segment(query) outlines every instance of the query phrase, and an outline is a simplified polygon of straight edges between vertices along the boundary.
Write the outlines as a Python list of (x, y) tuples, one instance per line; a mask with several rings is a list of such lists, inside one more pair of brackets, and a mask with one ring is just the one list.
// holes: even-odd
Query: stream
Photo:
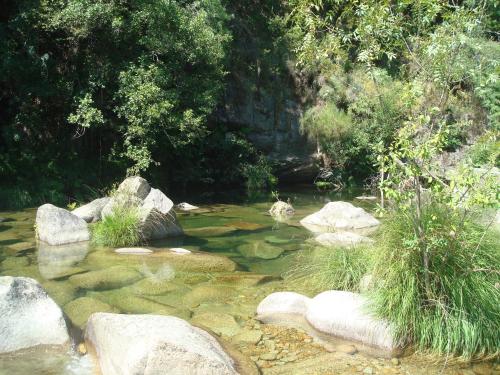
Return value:
[[(354, 354), (341, 350), (332, 350), (327, 347), (348, 346), (353, 343), (333, 339), (325, 343), (323, 338), (308, 333), (306, 327), (286, 327), (262, 324), (254, 320), (256, 307), (263, 298), (275, 291), (296, 290), (297, 286), (287, 282), (286, 274), (296, 264), (298, 255), (307, 251), (307, 240), (313, 236), (298, 223), (300, 219), (318, 210), (327, 202), (337, 200), (347, 201), (373, 212), (375, 203), (354, 199), (365, 192), (355, 189), (340, 193), (322, 193), (309, 189), (283, 190), (280, 199), (290, 200), (296, 210), (295, 216), (286, 223), (277, 223), (267, 212), (274, 201), (270, 196), (249, 201), (239, 196), (206, 199), (200, 196), (192, 196), (188, 202), (201, 208), (190, 212), (176, 211), (186, 236), (154, 242), (145, 247), (154, 250), (154, 255), (118, 255), (111, 249), (84, 243), (59, 246), (61, 252), (54, 252), (35, 242), (34, 223), (36, 208), (18, 211), (0, 212), (0, 217), (7, 219), (0, 224), (0, 275), (31, 277), (39, 281), (76, 327), (81, 327), (92, 312), (103, 311), (139, 314), (148, 313), (175, 315), (199, 325), (205, 325), (227, 342), (242, 329), (259, 332), (262, 336), (259, 343), (234, 344), (237, 349), (256, 362), (264, 374), (460, 374), (464, 375), (500, 373), (489, 364), (476, 365), (438, 362), (414, 353), (399, 359), (392, 359), (358, 346), (358, 352)], [(89, 375), (97, 372), (89, 356), (81, 356), (74, 347), (63, 353), (52, 348), (35, 348), (0, 356), (0, 375), (44, 374)], [(158, 254), (168, 248), (183, 248), (194, 252), (201, 251), (227, 257), (236, 263), (236, 269), (219, 272), (205, 272), (187, 267), (179, 271)], [(259, 246), (261, 258), (242, 255), (249, 246)], [(95, 278), (83, 278), (90, 271)], [(309, 293), (301, 288), (300, 293)]]

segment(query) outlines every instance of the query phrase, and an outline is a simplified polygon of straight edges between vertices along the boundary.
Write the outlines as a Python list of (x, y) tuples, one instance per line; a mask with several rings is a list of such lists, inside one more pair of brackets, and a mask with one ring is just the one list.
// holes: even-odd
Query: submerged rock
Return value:
[(193, 228), (187, 229), (186, 232), (187, 234), (192, 236), (209, 237), (214, 237), (221, 236), (232, 233), (238, 230), (237, 228), (228, 226), (208, 226), (210, 227)]
[(207, 312), (205, 313), (199, 313), (195, 314), (191, 320), (192, 324), (208, 329), (220, 336), (226, 336), (231, 337), (236, 335), (242, 330), (232, 315), (221, 313)]
[(197, 287), (188, 293), (184, 297), (184, 302), (186, 306), (191, 307), (199, 306), (198, 305), (203, 302), (208, 302), (212, 303), (217, 302), (223, 302), (230, 298), (236, 292), (233, 288), (226, 286), (219, 286), (207, 284), (205, 285), (201, 285)]
[(199, 207), (195, 206), (185, 202), (184, 202), (177, 204), (177, 208), (183, 211), (188, 211), (192, 210), (199, 209)]
[(83, 241), (86, 241), (90, 239), (90, 234), (87, 223), (84, 220), (68, 211), (50, 204), (44, 204), (38, 208), (36, 216), (36, 225), (37, 235), (40, 240), (52, 245), (58, 245)]
[(238, 252), (247, 258), (253, 258), (268, 259), (266, 260), (278, 258), (284, 251), (284, 250), (278, 247), (269, 244), (263, 241), (254, 241), (254, 242), (238, 246)]
[(330, 233), (323, 233), (315, 237), (315, 241), (321, 245), (327, 246), (351, 247), (361, 243), (375, 243), (372, 239), (355, 233), (349, 232), (334, 232)]
[(107, 197), (96, 199), (89, 203), (75, 209), (71, 213), (83, 219), (88, 223), (96, 222), (101, 220), (101, 213), (104, 207), (110, 202), (111, 198)]
[(70, 339), (62, 312), (55, 302), (51, 299), (39, 283), (35, 280), (29, 278), (5, 276), (0, 278), (0, 353), (10, 352), (39, 345), (63, 345), (69, 343)]
[(71, 276), (69, 280), (72, 284), (82, 289), (90, 289), (94, 290), (105, 289), (115, 289), (132, 283), (142, 278), (142, 275), (136, 270), (132, 268), (124, 266), (115, 266), (108, 268)]
[(237, 375), (235, 363), (211, 335), (181, 319), (168, 316), (146, 315), (127, 315), (96, 313), (90, 318), (86, 328), (85, 337), (88, 344), (94, 347), (102, 373), (108, 375), (161, 374), (167, 372), (172, 375)]
[(74, 300), (70, 302), (64, 306), (64, 311), (68, 317), (74, 325), (81, 328), (85, 326), (89, 317), (93, 314), (97, 312), (118, 312), (117, 310), (108, 304), (96, 299), (88, 297), (82, 297)]
[(305, 227), (313, 232), (332, 232), (340, 230), (355, 230), (371, 228), (377, 226), (381, 223), (362, 208), (357, 207), (347, 202), (338, 201), (327, 203), (321, 210), (310, 215), (301, 220), (300, 223)]
[(121, 254), (150, 254), (154, 252), (150, 249), (138, 247), (130, 247), (128, 248), (119, 248), (114, 250), (116, 253)]

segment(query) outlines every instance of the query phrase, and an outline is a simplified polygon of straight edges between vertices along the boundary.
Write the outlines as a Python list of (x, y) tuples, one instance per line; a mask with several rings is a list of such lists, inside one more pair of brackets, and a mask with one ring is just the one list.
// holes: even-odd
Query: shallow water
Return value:
[[(265, 296), (274, 291), (293, 289), (280, 278), (290, 269), (311, 234), (299, 225), (299, 220), (322, 207), (327, 201), (338, 200), (353, 201), (354, 197), (363, 193), (359, 189), (341, 193), (319, 193), (310, 188), (306, 191), (281, 191), (281, 199), (290, 199), (296, 210), (295, 216), (286, 223), (278, 223), (266, 213), (274, 201), (268, 196), (245, 202), (226, 199), (202, 205), (194, 196), (189, 203), (200, 206), (200, 210), (185, 213), (178, 212), (179, 220), (186, 233), (184, 237), (151, 243), (148, 247), (156, 252), (152, 255), (127, 255), (115, 254), (114, 249), (98, 247), (85, 243), (65, 245), (56, 248), (36, 243), (33, 229), (35, 208), (16, 212), (0, 212), (0, 217), (7, 219), (0, 224), (0, 275), (32, 277), (39, 281), (62, 308), (75, 326), (82, 326), (91, 313), (97, 311), (109, 311), (125, 313), (151, 313), (175, 315), (198, 324), (208, 324), (213, 331), (224, 336), (227, 332), (227, 326), (216, 321), (208, 323), (202, 318), (208, 313), (235, 320), (237, 325), (244, 326), (251, 322), (257, 305)], [(74, 354), (46, 353), (45, 349), (0, 356), (0, 374), (52, 374), (85, 375), (92, 372), (90, 363)], [(194, 270), (185, 265), (180, 265), (164, 255), (167, 248), (180, 247), (196, 252), (200, 251), (218, 254), (229, 258), (237, 264), (237, 269), (224, 272), (205, 272), (199, 267)], [(264, 255), (275, 259), (263, 259), (243, 256), (245, 246), (262, 246)], [(372, 210), (375, 203), (355, 200), (356, 205)], [(358, 354), (349, 360), (356, 366), (356, 356), (361, 364), (367, 357)], [(273, 276), (263, 279), (253, 274), (262, 274)], [(284, 251), (276, 259), (272, 253)]]

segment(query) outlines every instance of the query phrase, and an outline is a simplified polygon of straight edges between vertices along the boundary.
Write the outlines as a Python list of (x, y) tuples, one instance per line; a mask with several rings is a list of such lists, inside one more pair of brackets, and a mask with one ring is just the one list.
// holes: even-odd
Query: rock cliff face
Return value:
[(291, 85), (284, 82), (276, 83), (269, 89), (264, 88), (248, 89), (246, 84), (234, 80), (228, 83), (223, 101), (216, 114), (217, 121), (224, 123), (232, 127), (246, 130), (248, 139), (256, 148), (264, 153), (277, 167), (278, 178), (282, 181), (291, 181), (296, 182), (313, 180), (317, 173), (315, 158), (315, 147), (300, 131), (300, 118), (302, 111), (299, 101), (294, 95)]

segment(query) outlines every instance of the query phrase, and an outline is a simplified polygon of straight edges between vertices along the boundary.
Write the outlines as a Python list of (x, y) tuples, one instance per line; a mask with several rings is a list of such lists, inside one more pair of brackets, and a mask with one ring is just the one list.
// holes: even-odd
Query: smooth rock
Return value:
[(44, 204), (38, 208), (36, 216), (36, 225), (37, 235), (40, 240), (52, 245), (57, 245), (90, 240), (90, 234), (87, 223), (82, 219), (68, 211), (50, 204)]
[(123, 289), (118, 289), (104, 292), (89, 293), (91, 296), (113, 306), (123, 312), (135, 314), (149, 314), (151, 313), (165, 315), (173, 315), (179, 310), (175, 307), (161, 303), (136, 295), (128, 293)]
[(272, 317), (273, 315), (290, 314), (305, 315), (307, 310), (307, 306), (310, 300), (310, 298), (294, 292), (277, 292), (269, 295), (260, 302), (257, 308), (257, 318), (262, 321), (266, 322), (268, 317)]
[(264, 284), (268, 282), (279, 280), (282, 278), (275, 276), (262, 274), (258, 274), (247, 272), (235, 272), (237, 273), (221, 274), (215, 276), (214, 281), (216, 283), (221, 283), (225, 284), (242, 286), (247, 287), (251, 287)]
[(121, 195), (134, 196), (138, 198), (143, 200), (147, 197), (150, 192), (151, 188), (148, 182), (144, 178), (137, 176), (133, 176), (127, 178), (121, 183), (117, 189), (116, 194)]
[(294, 215), (295, 211), (292, 205), (286, 202), (278, 200), (278, 201), (273, 204), (269, 211), (270, 215), (274, 217), (290, 217)]
[(173, 210), (167, 215), (163, 214), (155, 208), (148, 206), (144, 206), (139, 209), (139, 218), (141, 231), (145, 239), (156, 240), (171, 237), (180, 236), (184, 234), (182, 229)]
[(322, 333), (328, 334), (350, 340), (358, 341), (368, 345), (388, 350), (394, 350), (397, 346), (387, 322), (376, 319), (364, 312), (366, 301), (364, 297), (358, 294), (344, 291), (326, 291), (318, 295), (307, 303), (307, 310), (305, 317), (309, 324)]
[(81, 328), (85, 326), (89, 317), (94, 313), (99, 312), (117, 312), (117, 310), (108, 304), (96, 299), (88, 297), (80, 297), (68, 303), (64, 307), (64, 311), (68, 317), (74, 325)]
[(327, 203), (321, 210), (310, 215), (301, 220), (300, 223), (305, 227), (313, 232), (330, 232), (342, 230), (364, 229), (378, 226), (380, 222), (362, 208), (357, 207), (347, 202), (337, 201)]
[(5, 276), (0, 278), (0, 353), (10, 352), (39, 345), (63, 345), (69, 343), (69, 337), (65, 321), (61, 310), (36, 280), (30, 278)]
[(81, 273), (83, 270), (75, 265), (85, 259), (85, 258), (89, 251), (89, 241), (84, 242), (80, 242), (64, 245), (52, 246), (42, 242), (39, 242), (37, 247), (38, 251), (38, 267), (41, 275), (48, 280), (70, 276), (77, 273)]
[(125, 315), (98, 313), (91, 316), (87, 325), (85, 336), (88, 345), (94, 346), (103, 375), (130, 375), (141, 374), (148, 375), (168, 373), (170, 375), (237, 375), (235, 363), (225, 352), (220, 345), (211, 335), (181, 319), (168, 316), (146, 315)]
[(191, 251), (183, 248), (170, 248), (169, 251), (170, 251), (177, 254), (183, 255), (187, 254), (191, 254)]
[(71, 213), (83, 219), (88, 223), (96, 222), (101, 220), (101, 213), (104, 207), (110, 202), (111, 198), (107, 197), (96, 199), (89, 203), (75, 209)]
[(263, 241), (253, 241), (253, 242), (241, 245), (237, 249), (240, 254), (247, 258), (255, 258), (266, 259), (266, 260), (278, 258), (284, 251), (284, 250), (278, 247), (269, 244)]
[(121, 254), (149, 254), (154, 252), (150, 249), (138, 247), (133, 247), (131, 248), (119, 248), (114, 250), (116, 253)]
[(234, 232), (238, 230), (237, 228), (228, 226), (208, 226), (210, 227), (192, 228), (186, 229), (186, 233), (191, 236), (208, 237), (212, 237), (223, 236)]
[(184, 202), (177, 204), (177, 208), (183, 211), (188, 211), (192, 210), (199, 209), (199, 207), (195, 206), (185, 202)]
[(49, 295), (59, 306), (63, 306), (75, 298), (78, 289), (71, 284), (67, 282), (63, 281), (55, 281), (49, 280), (51, 281), (45, 281), (42, 285)]
[(156, 277), (148, 277), (143, 279), (128, 287), (127, 288), (133, 293), (139, 295), (163, 295), (181, 289), (181, 286), (168, 279), (166, 281)]
[(209, 312), (204, 313), (199, 313), (195, 314), (191, 320), (191, 323), (197, 326), (208, 329), (220, 336), (226, 336), (231, 337), (236, 335), (242, 330), (232, 315), (223, 313)]
[(11, 269), (16, 269), (28, 266), (29, 264), (29, 259), (25, 257), (9, 257), (7, 258), (1, 262), (2, 268), (6, 270)]
[(335, 347), (336, 351), (338, 351), (346, 354), (353, 355), (357, 353), (358, 351), (356, 347), (353, 345), (343, 344)]
[(251, 231), (261, 229), (265, 227), (266, 226), (262, 224), (245, 221), (238, 221), (234, 222), (231, 222), (223, 225), (235, 228), (239, 230), (249, 230)]
[(71, 276), (69, 280), (72, 284), (82, 289), (90, 289), (94, 290), (105, 289), (115, 289), (132, 283), (139, 280), (142, 276), (139, 272), (132, 268), (124, 266), (115, 266), (108, 268)]
[(349, 232), (331, 232), (329, 233), (323, 233), (315, 237), (316, 242), (323, 246), (329, 246), (336, 247), (334, 246), (343, 247), (351, 247), (361, 243), (375, 243), (372, 239), (355, 233)]

